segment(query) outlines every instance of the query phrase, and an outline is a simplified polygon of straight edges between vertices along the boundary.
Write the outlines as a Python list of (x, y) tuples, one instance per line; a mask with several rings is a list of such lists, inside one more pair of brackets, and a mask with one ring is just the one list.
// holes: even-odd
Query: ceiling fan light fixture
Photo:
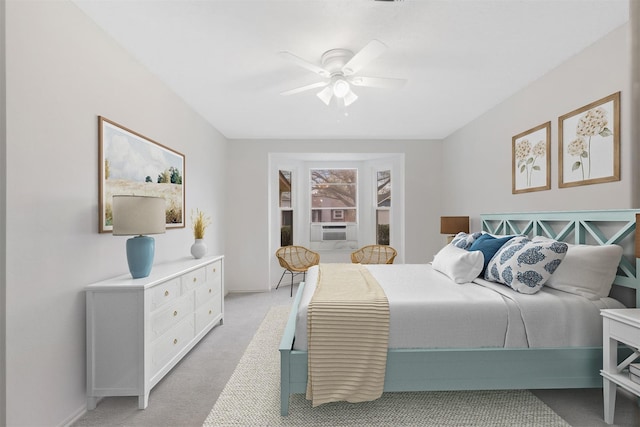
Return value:
[(336, 97), (341, 98), (343, 98), (352, 91), (351, 90), (349, 83), (343, 79), (338, 79), (334, 82), (333, 87), (333, 93)]
[(351, 90), (349, 90), (343, 99), (344, 101), (345, 107), (350, 105), (358, 99), (358, 96)]
[[(321, 66), (303, 59), (286, 51), (280, 52), (280, 56), (293, 62), (300, 66), (326, 78), (324, 81), (310, 84), (282, 92), (283, 96), (292, 95), (316, 88), (324, 88), (315, 94), (326, 106), (336, 105), (340, 108), (348, 106), (357, 100), (358, 96), (352, 91), (352, 86), (361, 87), (370, 87), (394, 89), (402, 86), (407, 80), (383, 77), (373, 77), (361, 76), (356, 74), (370, 62), (382, 54), (387, 47), (383, 42), (373, 39), (355, 54), (350, 50), (342, 48), (331, 49), (323, 53), (321, 57)], [(403, 1), (401, 0), (383, 0), (387, 1)]]
[(333, 96), (333, 91), (331, 87), (332, 86), (326, 86), (323, 90), (317, 93), (318, 98), (324, 102), (327, 106), (330, 104), (331, 99)]

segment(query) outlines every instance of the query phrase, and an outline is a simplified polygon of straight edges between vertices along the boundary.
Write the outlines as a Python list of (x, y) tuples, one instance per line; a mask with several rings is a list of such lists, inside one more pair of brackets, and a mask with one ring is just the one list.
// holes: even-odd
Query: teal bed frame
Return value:
[[(386, 370), (384, 392), (416, 391), (515, 389), (594, 388), (603, 387), (600, 372), (602, 365), (602, 347), (576, 347), (572, 348), (480, 348), (458, 349), (389, 349)], [(633, 251), (633, 256), (623, 255), (614, 284), (635, 290), (640, 289), (640, 239), (635, 236), (636, 224), (640, 219), (640, 210), (606, 210), (601, 211), (543, 212), (481, 215), (482, 230), (496, 234), (512, 234), (541, 235), (570, 243), (599, 245), (618, 244)], [(290, 394), (306, 393), (307, 377), (307, 352), (293, 349), (297, 308), (301, 299), (304, 283), (300, 283), (279, 348), (281, 359), (281, 415), (288, 415)], [(635, 293), (635, 306), (640, 308), (640, 292)]]

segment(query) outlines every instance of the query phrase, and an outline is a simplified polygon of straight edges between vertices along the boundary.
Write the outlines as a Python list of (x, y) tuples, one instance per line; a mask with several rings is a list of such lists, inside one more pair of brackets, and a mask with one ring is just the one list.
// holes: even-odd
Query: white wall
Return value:
[(226, 140), (163, 84), (120, 48), (74, 5), (66, 1), (8, 1), (6, 9), (7, 142), (6, 295), (7, 425), (62, 425), (85, 409), (85, 313), (84, 286), (89, 283), (128, 272), (125, 253), (125, 238), (98, 233), (98, 149), (97, 116), (102, 115), (186, 155), (185, 171), (187, 227), (156, 236), (156, 263), (188, 256), (193, 237), (190, 229), (189, 211), (196, 207), (205, 211), (214, 220), (205, 237), (211, 253), (224, 253), (224, 208)]
[[(6, 184), (7, 180), (6, 145), (6, 104), (0, 101), (0, 425), (5, 425), (6, 416), (6, 326), (6, 276)], [(6, 63), (5, 46), (6, 40), (4, 28), (6, 4), (5, 0), (0, 0), (0, 47), (0, 91), (0, 100), (6, 99)]]
[[(628, 36), (628, 25), (624, 25), (608, 35), (450, 136), (443, 141), (443, 162), (447, 179), (443, 181), (443, 209), (472, 215), (472, 228), (480, 228), (479, 213), (560, 210), (577, 210), (619, 208), (631, 208), (633, 203), (632, 190), (634, 186), (631, 171), (636, 165), (632, 163), (634, 145), (630, 133), (631, 114), (630, 67)], [(621, 90), (621, 181), (558, 189), (558, 116)], [(512, 195), (511, 190), (512, 136), (551, 120), (551, 190)]]
[(317, 141), (232, 140), (228, 148), (228, 181), (227, 201), (228, 209), (226, 244), (227, 289), (238, 292), (253, 291), (264, 291), (269, 289), (269, 266), (274, 255), (269, 247), (268, 161), (269, 153), (405, 153), (405, 226), (408, 231), (405, 235), (405, 263), (418, 263), (430, 261), (441, 245), (439, 230), (441, 173), (441, 141)]

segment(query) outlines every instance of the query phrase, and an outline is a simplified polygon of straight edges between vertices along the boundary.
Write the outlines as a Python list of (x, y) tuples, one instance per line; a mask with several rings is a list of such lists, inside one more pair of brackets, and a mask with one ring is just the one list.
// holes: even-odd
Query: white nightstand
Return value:
[[(630, 363), (640, 356), (640, 313), (640, 309), (605, 309), (600, 311), (603, 318), (603, 368), (601, 372), (603, 379), (604, 407), (604, 419), (607, 424), (612, 424), (614, 419), (616, 391), (618, 385), (640, 397), (640, 385), (630, 380), (627, 368)], [(617, 365), (618, 347), (619, 342), (633, 348), (634, 353), (621, 363)]]

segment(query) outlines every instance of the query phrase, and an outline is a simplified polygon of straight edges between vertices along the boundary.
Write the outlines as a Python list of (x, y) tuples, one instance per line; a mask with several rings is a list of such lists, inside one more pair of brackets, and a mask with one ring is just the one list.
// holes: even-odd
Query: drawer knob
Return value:
[(212, 293), (212, 289), (210, 287), (209, 292), (210, 293)]
[(209, 310), (209, 315), (213, 314), (212, 313), (212, 310)]
[(165, 290), (164, 294), (165, 298), (167, 296), (169, 296), (169, 291), (167, 290)]
[(214, 274), (216, 272), (216, 268), (214, 266), (213, 270)]
[(173, 312), (174, 317), (177, 316), (178, 313), (177, 310)]
[(173, 343), (174, 345), (178, 343), (178, 339), (177, 338), (173, 340)]
[(197, 279), (195, 276), (193, 279), (194, 284), (196, 282), (197, 280)]

